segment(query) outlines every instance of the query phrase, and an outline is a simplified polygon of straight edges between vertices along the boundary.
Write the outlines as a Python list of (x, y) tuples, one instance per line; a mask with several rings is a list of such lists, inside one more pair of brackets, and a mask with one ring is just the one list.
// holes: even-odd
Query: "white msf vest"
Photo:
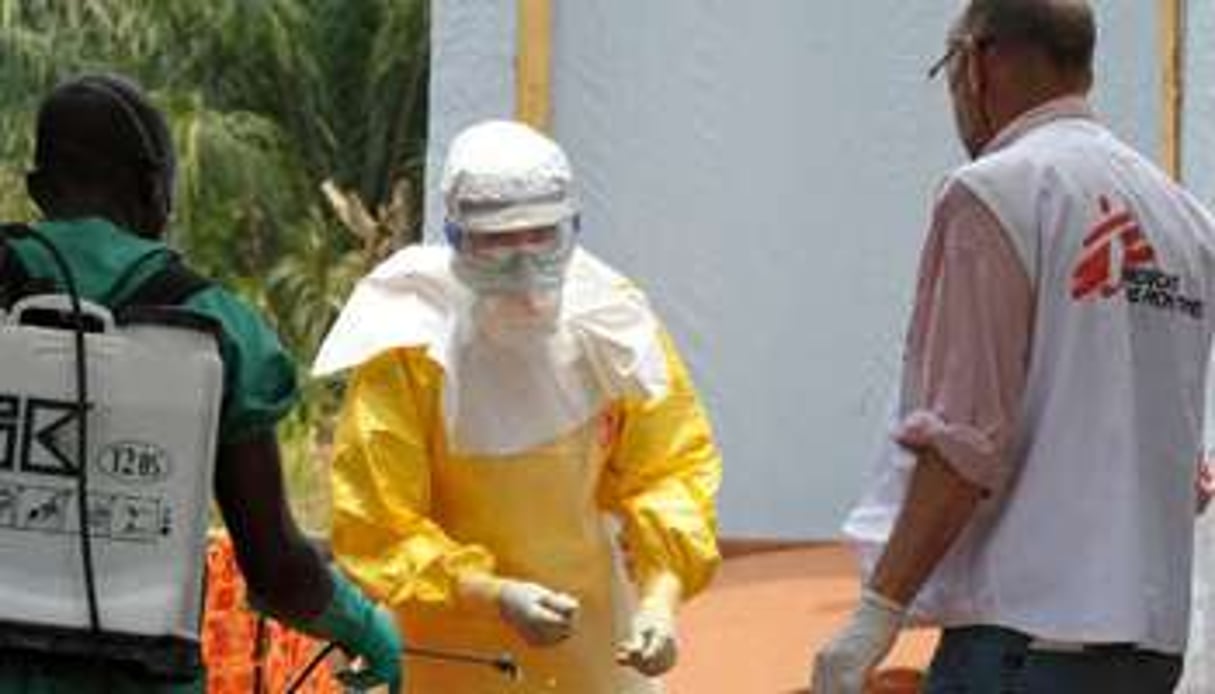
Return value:
[[(1204, 209), (1146, 160), (1089, 118), (1062, 118), (1038, 126), (1004, 148), (959, 169), (954, 175), (986, 204), (1009, 235), (1036, 292), (1035, 318), (1024, 398), (1010, 455), (1017, 475), (1005, 489), (983, 503), (976, 518), (931, 577), (914, 606), (919, 615), (944, 626), (987, 624), (1014, 628), (1044, 639), (1089, 643), (1132, 642), (1160, 652), (1183, 653), (1187, 634), (1195, 499), (1195, 468), (1201, 447), (1205, 383), (1215, 304), (1215, 223)], [(876, 490), (856, 508), (844, 529), (863, 543), (884, 543), (911, 469), (907, 454), (890, 445)]]
[(168, 675), (188, 673), (196, 664), (200, 627), (205, 535), (223, 382), (223, 368), (214, 335), (167, 318), (164, 310), (144, 309), (144, 317), (117, 324), (106, 309), (83, 302), (101, 330), (86, 335), (88, 399), (87, 480), (88, 517), (101, 634), (90, 634), (78, 512), (75, 354), (73, 330), (22, 324), (26, 316), (66, 307), (62, 298), (43, 295), (20, 300), (9, 315), (0, 312), (0, 623), (5, 647), (75, 651), (143, 661), (152, 670)]

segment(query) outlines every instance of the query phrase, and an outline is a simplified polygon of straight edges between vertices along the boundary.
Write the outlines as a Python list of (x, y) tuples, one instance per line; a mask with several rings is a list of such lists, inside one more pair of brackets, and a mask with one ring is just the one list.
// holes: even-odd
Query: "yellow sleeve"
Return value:
[(710, 425), (687, 371), (667, 334), (662, 335), (670, 385), (663, 398), (625, 401), (617, 444), (609, 461), (600, 494), (600, 502), (623, 521), (623, 544), (634, 581), (644, 590), (667, 574), (677, 577), (685, 600), (705, 588), (720, 562), (716, 538), (716, 516), (715, 499), (721, 480), (721, 458), (712, 436)]
[(383, 354), (357, 368), (349, 382), (336, 433), (332, 475), (333, 509), (332, 545), (338, 564), (374, 597), (395, 609), (409, 602), (446, 606), (456, 601), (459, 578), (470, 574), (492, 572), (494, 560), (483, 546), (457, 544), (430, 518), (432, 453), (442, 422), (439, 411), (441, 370), (418, 350), (394, 350)]

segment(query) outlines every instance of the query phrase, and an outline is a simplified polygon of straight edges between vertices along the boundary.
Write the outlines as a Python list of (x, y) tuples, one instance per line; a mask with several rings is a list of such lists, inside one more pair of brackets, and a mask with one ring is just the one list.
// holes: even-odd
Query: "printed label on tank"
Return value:
[(120, 441), (108, 445), (99, 454), (96, 461), (96, 468), (106, 475), (120, 482), (129, 484), (134, 483), (150, 484), (164, 481), (169, 476), (169, 459), (165, 450), (152, 443), (133, 441)]
[[(49, 534), (75, 534), (79, 532), (76, 490), (70, 487), (26, 484), (19, 482), (0, 481), (0, 532), (23, 532)], [(89, 493), (88, 498), (89, 535), (99, 538), (126, 542), (153, 543), (172, 534), (172, 509), (164, 499), (157, 497), (107, 493)]]

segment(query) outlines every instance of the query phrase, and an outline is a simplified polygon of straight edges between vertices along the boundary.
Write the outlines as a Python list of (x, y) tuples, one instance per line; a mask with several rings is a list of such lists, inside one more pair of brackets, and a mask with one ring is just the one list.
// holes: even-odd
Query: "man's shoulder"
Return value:
[(224, 285), (201, 275), (197, 276), (207, 280), (207, 285), (201, 288), (183, 301), (181, 305), (185, 308), (208, 315), (220, 321), (226, 332), (241, 332), (250, 328), (269, 330), (269, 322), (262, 313), (249, 302)]
[(133, 287), (121, 295), (118, 304), (124, 306), (176, 306), (183, 305), (194, 295), (214, 285), (214, 281), (191, 267), (176, 253), (166, 248), (154, 255), (155, 262), (150, 267), (139, 273)]

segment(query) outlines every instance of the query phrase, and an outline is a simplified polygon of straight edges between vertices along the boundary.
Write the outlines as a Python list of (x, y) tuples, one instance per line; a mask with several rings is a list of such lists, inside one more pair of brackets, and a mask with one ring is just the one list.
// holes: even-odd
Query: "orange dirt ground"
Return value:
[[(856, 567), (850, 551), (838, 545), (819, 545), (728, 557), (711, 588), (686, 607), (680, 616), (681, 664), (667, 679), (669, 694), (793, 694), (807, 691), (811, 655), (847, 620), (859, 594)], [(897, 694), (916, 692), (914, 672), (924, 669), (937, 638), (934, 630), (906, 630), (884, 666), (885, 673), (871, 689), (874, 694)]]

